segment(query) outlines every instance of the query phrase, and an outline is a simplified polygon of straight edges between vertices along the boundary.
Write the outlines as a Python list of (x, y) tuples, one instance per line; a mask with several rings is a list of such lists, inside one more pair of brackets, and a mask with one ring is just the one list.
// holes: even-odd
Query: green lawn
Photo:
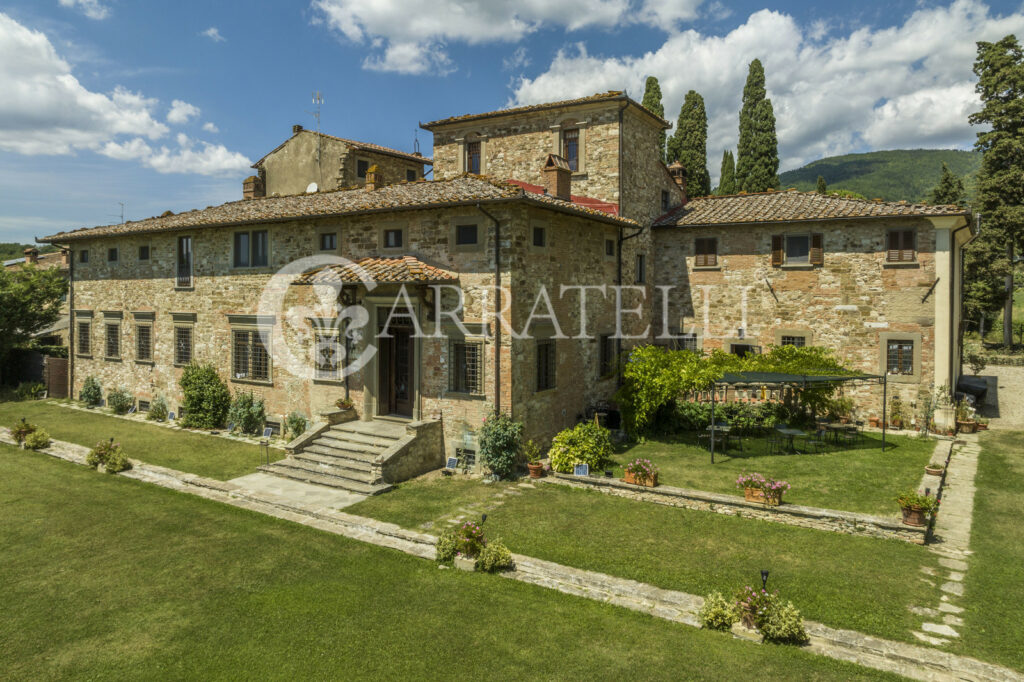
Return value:
[(974, 553), (969, 560), (969, 569), (965, 577), (964, 627), (958, 629), (962, 634), (962, 652), (1024, 671), (1024, 621), (1020, 616), (1020, 600), (1024, 593), (1024, 526), (1021, 522), (1020, 511), (1024, 506), (1024, 433), (991, 431), (981, 435), (982, 453), (977, 474), (971, 548)]
[[(23, 417), (47, 431), (53, 438), (91, 447), (98, 442), (112, 437), (122, 444), (128, 456), (146, 462), (221, 480), (226, 480), (254, 472), (260, 463), (260, 451), (257, 445), (117, 418), (100, 412), (69, 409), (47, 401), (22, 401), (18, 402), (0, 402), (0, 425), (11, 426)], [(271, 449), (271, 459), (279, 459), (284, 455), (280, 450)]]
[(108, 476), (31, 452), (0, 445), (0, 638), (0, 658), (7, 679), (588, 679), (897, 679), (785, 646), (760, 646), (495, 576), (439, 569), (431, 562), (124, 478)]
[[(795, 602), (807, 618), (831, 625), (907, 641), (923, 620), (908, 611), (909, 605), (930, 605), (937, 600), (935, 589), (919, 579), (922, 567), (937, 568), (937, 557), (923, 547), (899, 541), (859, 537), (646, 503), (541, 482), (517, 496), (507, 496), (501, 505), (489, 509), (485, 529), (489, 537), (501, 537), (514, 552), (702, 595), (716, 589), (728, 593), (759, 580), (759, 570), (770, 569), (770, 585)], [(387, 494), (365, 500), (345, 510), (415, 528), (426, 522), (438, 523), (462, 510), (483, 511), (469, 506), (481, 499), (481, 488), (492, 494), (499, 489), (473, 480), (434, 478), (407, 482)]]
[[(887, 448), (882, 452), (880, 434), (869, 433), (864, 447), (849, 450), (833, 446), (821, 454), (767, 455), (765, 438), (743, 438), (743, 450), (731, 446), (727, 453), (716, 452), (714, 465), (710, 461), (710, 453), (703, 447), (696, 445), (694, 433), (674, 438), (652, 440), (620, 450), (615, 458), (619, 466), (634, 458), (648, 458), (658, 466), (660, 483), (677, 487), (741, 495), (735, 484), (737, 477), (744, 472), (756, 472), (789, 482), (792, 486), (783, 499), (790, 503), (895, 517), (899, 511), (894, 499), (900, 491), (918, 486), (935, 446), (934, 441), (905, 436), (887, 436)], [(800, 449), (801, 439), (796, 439), (796, 446)]]

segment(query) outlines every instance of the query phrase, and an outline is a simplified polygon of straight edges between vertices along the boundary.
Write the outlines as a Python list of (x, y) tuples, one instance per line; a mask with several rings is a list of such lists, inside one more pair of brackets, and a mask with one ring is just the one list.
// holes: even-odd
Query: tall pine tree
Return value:
[(771, 102), (766, 96), (764, 69), (760, 61), (756, 58), (749, 66), (748, 76), (744, 87), (742, 105), (739, 116), (739, 139), (736, 168), (736, 190), (758, 193), (779, 186), (778, 170), (779, 164), (774, 112)]
[(691, 196), (705, 196), (710, 194), (710, 177), (707, 168), (707, 119), (704, 101), (701, 95), (691, 89), (685, 96), (677, 121), (676, 130), (667, 143), (667, 158), (669, 162), (679, 160), (686, 168), (688, 182), (687, 193)]
[(817, 179), (816, 188), (817, 193), (822, 194), (827, 194), (827, 184), (823, 176), (819, 175)]
[[(653, 76), (649, 76), (646, 81), (645, 90), (642, 101), (642, 106), (653, 113), (664, 118), (664, 108), (662, 100), (662, 94), (659, 82), (657, 78)], [(659, 157), (665, 162), (666, 134), (665, 130), (660, 131), (660, 138)]]
[(716, 194), (721, 195), (728, 195), (736, 193), (735, 178), (735, 160), (732, 150), (724, 150), (720, 170), (720, 181), (717, 189)]
[(939, 182), (929, 195), (929, 202), (938, 205), (944, 205), (951, 204), (964, 205), (965, 192), (963, 180), (951, 171), (946, 162), (943, 162), (941, 176)]
[(1012, 346), (1012, 316), (1014, 283), (1013, 264), (1015, 248), (1019, 248), (1024, 237), (1024, 115), (1024, 52), (1014, 35), (1008, 35), (996, 43), (980, 42), (973, 70), (978, 79), (976, 90), (982, 102), (982, 109), (969, 117), (971, 125), (986, 125), (989, 129), (977, 134), (975, 149), (983, 153), (982, 164), (978, 174), (976, 208), (984, 217), (983, 233), (968, 249), (967, 290), (969, 295), (979, 292), (985, 293), (976, 300), (968, 301), (966, 306), (993, 312), (1000, 276), (1002, 280), (1001, 302), (1003, 306), (1004, 345)]

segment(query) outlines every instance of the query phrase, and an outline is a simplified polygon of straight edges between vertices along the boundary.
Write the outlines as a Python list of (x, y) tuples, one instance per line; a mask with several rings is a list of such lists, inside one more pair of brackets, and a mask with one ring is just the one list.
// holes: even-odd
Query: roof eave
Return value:
[(448, 118), (419, 124), (419, 128), (432, 132), (436, 129), (491, 118), (529, 114), (556, 109), (620, 101), (624, 101), (635, 106), (643, 112), (657, 121), (662, 128), (666, 130), (672, 128), (672, 123), (648, 110), (624, 93), (604, 98), (578, 102), (574, 104), (556, 103), (549, 103), (538, 105), (526, 111), (522, 111), (523, 107), (500, 111)]
[(674, 223), (655, 223), (652, 227), (656, 229), (663, 228), (696, 228), (715, 227), (748, 226), (754, 224), (778, 224), (816, 222), (826, 222), (856, 220), (885, 219), (900, 219), (963, 216), (970, 216), (970, 210), (962, 213), (926, 214), (922, 213), (914, 214), (900, 214), (868, 215), (825, 217), (817, 218), (752, 220), (742, 221), (703, 223), (684, 224)]

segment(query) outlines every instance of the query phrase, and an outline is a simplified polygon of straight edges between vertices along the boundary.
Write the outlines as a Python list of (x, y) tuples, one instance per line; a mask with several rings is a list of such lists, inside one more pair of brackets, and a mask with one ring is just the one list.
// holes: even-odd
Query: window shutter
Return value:
[(717, 266), (717, 238), (708, 238), (705, 240), (706, 244), (706, 255), (705, 259), (708, 266)]
[(816, 266), (823, 266), (824, 262), (823, 243), (823, 235), (820, 233), (815, 233), (811, 235), (811, 245), (809, 257), (810, 264)]
[(912, 230), (906, 230), (902, 233), (903, 235), (901, 249), (900, 260), (905, 261), (913, 261), (915, 258), (915, 232)]
[(783, 235), (773, 235), (771, 238), (771, 266), (781, 266), (783, 262)]
[(705, 246), (703, 238), (697, 238), (695, 241), (695, 267), (703, 267), (707, 265), (706, 260)]

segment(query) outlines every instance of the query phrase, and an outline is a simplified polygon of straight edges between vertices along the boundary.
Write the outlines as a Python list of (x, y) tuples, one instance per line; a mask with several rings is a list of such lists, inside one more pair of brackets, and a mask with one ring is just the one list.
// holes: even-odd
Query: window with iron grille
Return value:
[(152, 361), (152, 326), (148, 324), (136, 325), (136, 360), (145, 361)]
[(117, 323), (105, 323), (105, 357), (110, 358), (120, 358), (120, 325)]
[(912, 375), (914, 372), (914, 342), (911, 340), (889, 340), (887, 343), (887, 373), (899, 375)]
[(691, 332), (689, 333), (675, 334), (676, 338), (674, 341), (675, 348), (678, 350), (686, 350), (694, 352), (698, 352), (698, 341), (696, 333)]
[(615, 241), (612, 239), (605, 239), (605, 255), (609, 257), (615, 257)]
[(598, 339), (599, 347), (599, 374), (600, 378), (608, 377), (615, 372), (616, 364), (616, 341), (612, 335), (600, 335)]
[(149, 412), (151, 405), (150, 401), (138, 400), (138, 412)]
[(783, 335), (781, 338), (781, 345), (785, 346), (804, 347), (806, 346), (806, 336), (788, 335)]
[(174, 329), (174, 338), (175, 350), (174, 361), (175, 365), (186, 365), (190, 363), (192, 359), (193, 347), (193, 328), (190, 326), (176, 326)]
[(408, 182), (412, 182), (416, 181), (417, 177), (417, 171), (410, 169), (406, 169), (406, 179)]
[(91, 352), (91, 322), (79, 322), (77, 326), (77, 352), (81, 355), (89, 355)]
[(537, 341), (537, 392), (554, 388), (556, 380), (556, 353), (555, 340), (545, 340)]
[(192, 286), (192, 262), (193, 254), (191, 236), (184, 236), (178, 238), (177, 253), (177, 267), (176, 286), (182, 288), (187, 288)]
[(571, 171), (575, 172), (579, 170), (579, 137), (580, 133), (579, 129), (568, 129), (563, 131), (562, 140), (563, 138), (562, 155), (566, 160)]
[(269, 381), (270, 369), (269, 355), (259, 332), (254, 330), (234, 330), (232, 334), (233, 338), (232, 349), (232, 375), (234, 379), (258, 381)]
[(712, 267), (717, 265), (717, 238), (710, 237), (700, 238), (695, 239), (695, 267)]
[(449, 390), (456, 393), (477, 394), (483, 393), (482, 370), (483, 345), (479, 342), (451, 341), (450, 346)]
[(319, 334), (315, 334), (314, 352), (314, 362), (316, 378), (323, 380), (338, 380), (340, 376), (341, 362), (342, 358), (340, 342), (337, 334)]
[(480, 174), (481, 162), (481, 143), (477, 141), (466, 143), (466, 171), (473, 174)]
[(914, 262), (916, 259), (916, 235), (915, 230), (890, 230), (888, 233), (887, 256), (887, 261), (892, 262)]
[(538, 226), (534, 226), (533, 229), (533, 247), (546, 247), (546, 228)]
[(268, 232), (263, 230), (248, 232), (234, 233), (233, 265), (237, 268), (244, 267), (259, 267), (268, 265)]

